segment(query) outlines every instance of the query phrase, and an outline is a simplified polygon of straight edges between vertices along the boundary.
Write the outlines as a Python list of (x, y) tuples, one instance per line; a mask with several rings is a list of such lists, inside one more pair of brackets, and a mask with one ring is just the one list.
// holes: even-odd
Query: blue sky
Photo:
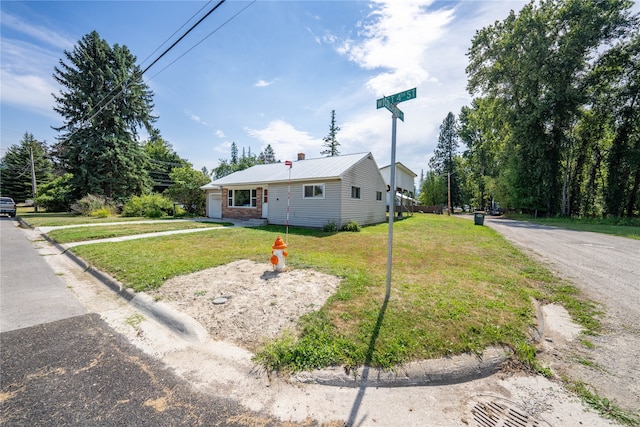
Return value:
[[(257, 154), (270, 143), (278, 160), (296, 160), (297, 153), (305, 153), (307, 158), (321, 157), (323, 139), (329, 132), (331, 110), (335, 110), (341, 154), (372, 152), (380, 168), (391, 163), (391, 114), (385, 109), (376, 109), (376, 98), (417, 87), (417, 98), (397, 105), (405, 114), (405, 122), (398, 121), (396, 159), (417, 173), (428, 169), (428, 161), (437, 143), (439, 127), (449, 111), (457, 115), (463, 105), (470, 105), (471, 97), (466, 90), (466, 54), (476, 30), (505, 18), (511, 9), (519, 11), (525, 1), (430, 1), (422, 0), (326, 1), (260, 0), (255, 2), (228, 0), (143, 76), (154, 93), (156, 126), (178, 154), (192, 163), (196, 169), (217, 167), (220, 159), (229, 159), (231, 143)], [(58, 135), (51, 127), (61, 125), (61, 118), (52, 110), (53, 94), (61, 90), (51, 76), (59, 60), (84, 36), (95, 29), (109, 44), (126, 45), (145, 69), (169, 44), (154, 53), (184, 23), (192, 24), (218, 1), (1, 1), (1, 152), (20, 141), (26, 130), (37, 139), (53, 143)]]

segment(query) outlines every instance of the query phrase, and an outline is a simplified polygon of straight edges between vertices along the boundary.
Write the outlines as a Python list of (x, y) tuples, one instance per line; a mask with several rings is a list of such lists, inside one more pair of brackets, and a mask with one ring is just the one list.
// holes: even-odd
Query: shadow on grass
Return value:
[[(388, 299), (385, 300), (381, 307), (370, 341), (366, 355), (364, 366), (357, 395), (350, 412), (346, 425), (347, 426), (351, 427), (356, 425), (356, 421), (364, 396), (366, 390), (370, 367), (376, 343), (388, 304)], [(361, 422), (357, 425), (361, 425), (366, 420), (366, 416), (359, 421)]]

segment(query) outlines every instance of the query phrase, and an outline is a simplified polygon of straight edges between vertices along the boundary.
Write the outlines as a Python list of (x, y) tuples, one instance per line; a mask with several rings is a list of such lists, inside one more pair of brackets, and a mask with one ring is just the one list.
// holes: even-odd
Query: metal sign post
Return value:
[(412, 99), (416, 97), (416, 87), (387, 97), (386, 96), (377, 100), (377, 109), (384, 107), (392, 113), (392, 130), (391, 153), (390, 184), (389, 220), (388, 235), (388, 248), (387, 267), (386, 286), (385, 303), (389, 301), (390, 296), (391, 286), (392, 258), (393, 234), (393, 228), (395, 213), (395, 204), (396, 186), (395, 179), (396, 135), (397, 119), (399, 118), (404, 122), (404, 114), (396, 105), (397, 103)]

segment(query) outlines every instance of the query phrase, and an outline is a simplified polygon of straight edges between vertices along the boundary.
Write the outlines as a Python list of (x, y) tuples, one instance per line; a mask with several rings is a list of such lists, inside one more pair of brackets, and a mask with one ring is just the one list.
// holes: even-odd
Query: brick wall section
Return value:
[(257, 207), (248, 207), (236, 208), (228, 206), (228, 198), (229, 192), (227, 188), (224, 188), (222, 194), (223, 198), (222, 203), (222, 217), (225, 218), (243, 220), (254, 219), (258, 219), (262, 218), (262, 188), (258, 186), (256, 193), (256, 201)]

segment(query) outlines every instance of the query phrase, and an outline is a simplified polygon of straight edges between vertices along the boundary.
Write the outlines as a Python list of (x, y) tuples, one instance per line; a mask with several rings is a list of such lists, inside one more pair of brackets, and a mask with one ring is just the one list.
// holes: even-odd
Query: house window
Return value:
[(228, 197), (228, 207), (257, 207), (257, 190), (253, 189), (240, 189), (238, 190), (229, 190)]
[(263, 189), (263, 203), (268, 203), (268, 189)]
[(354, 199), (360, 199), (360, 187), (352, 186), (351, 189), (351, 198)]
[(376, 191), (376, 201), (382, 201), (382, 192), (380, 191)]
[(303, 190), (303, 197), (306, 198), (324, 198), (324, 184), (310, 184), (308, 185), (304, 185)]

